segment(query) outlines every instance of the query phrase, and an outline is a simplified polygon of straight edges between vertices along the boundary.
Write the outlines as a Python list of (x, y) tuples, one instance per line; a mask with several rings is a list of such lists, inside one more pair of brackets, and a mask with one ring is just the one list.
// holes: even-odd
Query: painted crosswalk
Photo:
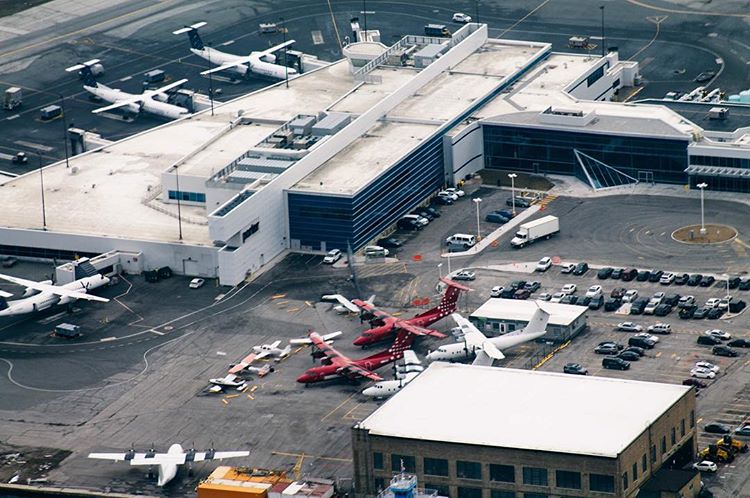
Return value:
[(407, 269), (405, 263), (388, 263), (384, 264), (375, 264), (358, 267), (356, 267), (356, 271), (357, 277), (361, 279), (369, 277), (396, 274), (407, 273)]

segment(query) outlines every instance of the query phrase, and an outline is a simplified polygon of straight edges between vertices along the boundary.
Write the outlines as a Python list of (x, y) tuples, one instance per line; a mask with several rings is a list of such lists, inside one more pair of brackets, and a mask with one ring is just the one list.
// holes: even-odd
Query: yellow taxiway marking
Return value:
[(221, 400), (224, 405), (228, 405), (230, 403), (225, 399), (223, 399)]
[(355, 392), (348, 397), (338, 405), (329, 412), (323, 417), (322, 417), (320, 421), (322, 422), (338, 410), (358, 394), (358, 392)]
[(248, 394), (247, 393), (247, 398), (251, 400), (254, 400), (254, 397), (252, 395)]
[(657, 352), (655, 356), (656, 357), (658, 358), (659, 357), (662, 355), (662, 352)]
[(286, 296), (285, 292), (284, 294), (277, 294), (272, 296), (271, 299), (272, 300), (280, 299), (286, 297)]
[(317, 459), (333, 461), (341, 462), (345, 462), (347, 463), (352, 462), (352, 459), (347, 458), (343, 458), (311, 455), (304, 453), (294, 453), (288, 452), (272, 451), (271, 454), (278, 456), (285, 456), (297, 458), (303, 457)]
[(224, 399), (227, 400), (236, 398), (240, 396), (240, 394), (230, 394), (232, 395), (228, 395), (224, 396)]

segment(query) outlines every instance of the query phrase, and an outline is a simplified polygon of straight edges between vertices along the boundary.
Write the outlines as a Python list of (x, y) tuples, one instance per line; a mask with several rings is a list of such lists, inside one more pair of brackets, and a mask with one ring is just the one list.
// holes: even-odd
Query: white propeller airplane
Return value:
[(232, 388), (242, 391), (247, 385), (247, 381), (233, 373), (228, 373), (224, 378), (212, 378), (208, 380), (211, 386), (207, 391), (211, 393), (223, 392), (225, 389)]
[(0, 316), (15, 316), (45, 310), (55, 305), (65, 305), (80, 299), (92, 301), (108, 302), (108, 299), (88, 294), (90, 290), (106, 285), (110, 282), (109, 278), (99, 274), (82, 278), (60, 286), (53, 285), (51, 280), (37, 282), (21, 278), (0, 274), (1, 279), (26, 287), (20, 299), (9, 301), (5, 299), (14, 295), (0, 290)]
[(255, 359), (262, 358), (266, 356), (272, 356), (280, 358), (284, 358), (291, 353), (291, 344), (290, 344), (283, 348), (279, 348), (282, 341), (278, 340), (270, 344), (265, 344), (257, 346), (253, 346), (252, 350), (256, 354)]
[(197, 30), (206, 25), (206, 21), (197, 23), (177, 30), (172, 34), (179, 35), (187, 32), (191, 47), (191, 52), (204, 59), (219, 66), (199, 74), (205, 75), (221, 71), (228, 70), (238, 74), (243, 77), (247, 77), (253, 74), (276, 79), (285, 79), (298, 73), (295, 69), (275, 64), (276, 58), (274, 53), (294, 43), (296, 40), (290, 40), (263, 51), (253, 51), (247, 56), (240, 56), (220, 51), (214, 48), (205, 46)]
[[(338, 314), (361, 313), (363, 310), (346, 297), (340, 294), (330, 294), (321, 296), (321, 300), (328, 302), (337, 302), (341, 304), (334, 306), (334, 311)], [(364, 302), (372, 306), (374, 306), (375, 295), (371, 295), (369, 299)]]
[(153, 448), (145, 452), (137, 452), (133, 450), (123, 453), (90, 453), (87, 458), (116, 461), (114, 462), (125, 461), (131, 465), (140, 466), (158, 466), (158, 486), (164, 486), (176, 476), (179, 465), (187, 464), (191, 467), (193, 462), (207, 461), (249, 456), (250, 451), (217, 451), (210, 449), (204, 452), (198, 452), (193, 449), (185, 451), (180, 444), (173, 444), (166, 453), (156, 453)]
[(388, 397), (398, 392), (412, 380), (425, 370), (415, 352), (411, 350), (404, 351), (404, 352), (404, 363), (396, 365), (395, 370), (395, 375), (396, 379), (392, 380), (380, 381), (362, 391), (362, 394), (369, 397), (380, 398)]
[(191, 114), (188, 109), (175, 105), (166, 102), (166, 92), (185, 83), (187, 79), (179, 80), (157, 89), (145, 91), (141, 94), (131, 94), (118, 89), (111, 88), (97, 82), (91, 70), (91, 66), (98, 63), (98, 58), (72, 66), (65, 70), (69, 72), (79, 71), (83, 78), (85, 90), (111, 104), (94, 110), (95, 114), (118, 108), (124, 108), (135, 114), (146, 112), (170, 119), (176, 119)]
[(468, 320), (457, 313), (451, 315), (463, 332), (464, 336), (461, 342), (440, 346), (425, 357), (430, 361), (458, 361), (473, 358), (473, 365), (491, 366), (494, 360), (501, 360), (505, 358), (500, 349), (506, 349), (542, 337), (546, 332), (546, 328), (549, 318), (549, 314), (539, 306), (526, 327), (497, 337), (488, 338), (483, 334)]
[[(332, 340), (344, 334), (340, 331), (327, 334), (321, 336), (322, 340), (330, 345), (334, 341)], [(312, 340), (308, 337), (304, 338), (292, 339), (289, 341), (290, 345), (305, 345), (312, 344)]]

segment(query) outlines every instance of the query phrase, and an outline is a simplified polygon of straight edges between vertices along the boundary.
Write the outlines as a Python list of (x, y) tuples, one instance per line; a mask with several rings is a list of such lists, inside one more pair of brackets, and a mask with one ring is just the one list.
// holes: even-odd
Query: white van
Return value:
[(465, 248), (473, 247), (476, 243), (476, 238), (474, 235), (457, 233), (451, 236), (446, 239), (446, 244), (450, 246), (450, 245), (461, 246)]
[(421, 226), (425, 226), (429, 224), (429, 220), (426, 218), (422, 216), (415, 214), (407, 214), (402, 217), (402, 219), (408, 219), (412, 220), (416, 222)]
[(364, 255), (369, 258), (386, 257), (389, 255), (389, 250), (379, 246), (366, 246), (364, 249)]

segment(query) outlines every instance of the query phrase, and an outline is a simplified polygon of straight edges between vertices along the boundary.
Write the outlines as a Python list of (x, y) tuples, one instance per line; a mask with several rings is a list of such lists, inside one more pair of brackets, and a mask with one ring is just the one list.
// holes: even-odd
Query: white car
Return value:
[(494, 286), (491, 290), (491, 294), (490, 292), (491, 297), (495, 298), (499, 298), (504, 290), (504, 286)]
[(660, 284), (665, 285), (669, 285), (674, 282), (675, 278), (674, 274), (670, 272), (665, 272), (660, 278)]
[(716, 373), (710, 370), (701, 368), (693, 368), (690, 372), (691, 377), (701, 378), (706, 379), (713, 379), (716, 377)]
[(552, 295), (548, 293), (544, 292), (545, 293), (542, 293), (537, 296), (537, 300), (546, 301), (550, 301), (552, 297)]
[(576, 266), (576, 265), (572, 263), (568, 263), (561, 266), (561, 273), (572, 273)]
[(453, 14), (452, 21), (458, 23), (468, 23), (472, 21), (472, 17), (464, 13), (463, 13), (458, 12)]
[(659, 302), (655, 300), (651, 299), (643, 310), (643, 314), (646, 315), (651, 315), (655, 313), (655, 309), (659, 306)]
[(586, 297), (589, 297), (593, 298), (598, 297), (602, 295), (602, 286), (600, 285), (592, 285), (586, 292)]
[(642, 332), (643, 328), (639, 325), (632, 322), (622, 322), (617, 325), (617, 330), (628, 332)]
[(189, 284), (189, 288), (193, 289), (197, 289), (203, 286), (205, 282), (205, 280), (201, 278), (195, 278), (191, 280)]
[(647, 329), (648, 333), (663, 334), (671, 334), (671, 325), (667, 323), (656, 323), (658, 324), (650, 325)]
[(541, 272), (545, 272), (546, 271), (551, 267), (552, 263), (551, 258), (549, 257), (544, 257), (538, 262), (536, 266), (535, 271)]
[(714, 308), (718, 307), (722, 299), (718, 298), (711, 298), (705, 302), (705, 307)]
[(446, 190), (445, 190), (438, 192), (437, 196), (448, 198), (454, 201), (458, 200), (458, 195), (454, 193), (450, 192)]
[(706, 361), (699, 361), (695, 363), (695, 368), (698, 368), (712, 371), (715, 373), (719, 373), (720, 371), (720, 367), (710, 362)]
[(650, 334), (647, 332), (640, 332), (636, 334), (635, 333), (634, 337), (639, 337), (653, 341), (655, 343), (657, 343), (661, 340), (658, 336)]
[(577, 289), (576, 284), (566, 284), (561, 288), (561, 292), (564, 294), (569, 295), (575, 293)]
[(695, 302), (695, 297), (692, 295), (688, 295), (680, 297), (678, 305), (681, 307), (686, 307), (694, 304)]
[(386, 257), (390, 254), (389, 250), (380, 246), (366, 246), (364, 249), (365, 256), (374, 257)]
[(719, 329), (712, 329), (710, 330), (706, 330), (703, 335), (714, 337), (721, 340), (727, 340), (731, 339), (732, 335)]
[(623, 295), (622, 302), (625, 303), (632, 303), (638, 296), (638, 291), (634, 289), (633, 289), (626, 291), (627, 292)]
[(727, 296), (723, 298), (722, 298), (719, 303), (718, 308), (722, 310), (728, 310), (729, 306), (733, 299), (732, 296)]
[(560, 303), (560, 301), (567, 295), (561, 292), (557, 292), (551, 296), (550, 301), (552, 303)]
[(717, 464), (711, 461), (706, 460), (699, 462), (693, 464), (693, 469), (698, 470), (702, 472), (716, 472), (718, 467), (717, 468)]
[(665, 297), (665, 293), (663, 292), (657, 292), (652, 296), (650, 300), (653, 301), (657, 302), (657, 304), (661, 304), (663, 301)]
[(454, 194), (459, 198), (464, 196), (465, 194), (466, 193), (462, 190), (457, 188), (450, 187), (452, 188), (446, 188), (445, 191)]
[(339, 260), (342, 256), (342, 252), (338, 249), (334, 249), (329, 251), (323, 259), (323, 263), (326, 264), (333, 264)]

